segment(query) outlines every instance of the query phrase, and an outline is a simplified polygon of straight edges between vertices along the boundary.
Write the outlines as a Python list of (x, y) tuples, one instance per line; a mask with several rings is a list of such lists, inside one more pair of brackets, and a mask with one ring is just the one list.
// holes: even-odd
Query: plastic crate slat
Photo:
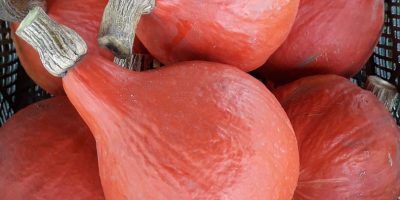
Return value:
[(11, 44), (13, 44), (13, 41), (11, 39), (7, 39), (5, 40), (0, 40), (0, 45)]
[(10, 33), (11, 29), (10, 31), (10, 28), (4, 28), (0, 27), (1, 29), (0, 28), (0, 33)]
[(10, 55), (11, 54), (16, 53), (16, 50), (14, 49), (6, 52), (0, 52), (0, 57), (5, 57)]
[[(11, 62), (7, 62), (2, 64), (0, 64), (0, 70), (3, 68), (8, 68), (6, 67), (11, 66), (18, 63), (19, 62), (16, 58), (16, 60), (12, 60)], [(1, 74), (1, 71), (0, 73)], [(1, 76), (0, 77), (1, 79)]]

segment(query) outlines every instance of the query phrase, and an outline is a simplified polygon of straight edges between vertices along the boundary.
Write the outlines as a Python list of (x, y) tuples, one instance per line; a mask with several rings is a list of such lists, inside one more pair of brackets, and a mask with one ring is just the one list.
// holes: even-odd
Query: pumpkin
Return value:
[(321, 74), (334, 74), (349, 78), (358, 73), (370, 57), (380, 37), (384, 19), (384, 0), (338, 0), (334, 1), (328, 0), (301, 0), (298, 13), (296, 19), (289, 35), (285, 41), (261, 68), (257, 69), (263, 76), (277, 84), (282, 85), (298, 79), (302, 77)]
[(370, 92), (362, 89), (345, 78), (334, 75), (318, 75), (303, 78), (283, 86), (277, 88), (273, 93), (282, 105), (288, 115), (296, 134), (300, 156), (300, 174), (296, 190), (293, 199), (297, 200), (320, 199), (361, 199), (365, 200), (390, 199), (396, 199), (400, 194), (400, 134), (399, 129), (385, 106)]
[[(97, 44), (96, 34), (99, 30), (102, 14), (107, 2), (106, 0), (70, 0), (66, 1), (62, 0), (47, 0), (47, 12), (50, 17), (56, 21), (71, 27), (73, 29), (80, 34), (87, 43), (90, 53), (104, 57), (109, 60), (114, 60), (113, 56), (109, 51), (100, 49)], [(34, 81), (37, 84), (46, 91), (54, 95), (65, 95), (62, 85), (61, 78), (53, 76), (47, 72), (42, 63), (36, 50), (35, 50), (28, 44), (14, 33), (20, 24), (16, 22), (11, 23), (11, 31), (13, 40), (21, 63), (27, 73)], [(133, 53), (147, 54), (148, 52), (141, 43), (138, 38), (135, 38), (135, 45), (133, 48)], [(26, 4), (25, 7), (29, 5), (31, 4)], [(11, 0), (5, 0), (6, 2)]]
[[(64, 26), (60, 26), (51, 21), (37, 8), (22, 23), (17, 33), (31, 44), (46, 58), (52, 53), (63, 55), (54, 57), (68, 60), (55, 60), (45, 63), (45, 67), (55, 74), (59, 73), (64, 74), (63, 85), (68, 97), (92, 131), (96, 139), (99, 159), (100, 174), (105, 195), (107, 200), (164, 199), (276, 199), (288, 200), (292, 197), (298, 174), (298, 152), (295, 137), (289, 121), (285, 113), (271, 93), (256, 79), (232, 66), (203, 61), (191, 61), (142, 72), (132, 72), (100, 57), (85, 54), (85, 43), (76, 33)], [(39, 45), (41, 39), (48, 39), (47, 45)], [(61, 45), (55, 45), (54, 41), (61, 41), (57, 38), (63, 38)], [(41, 33), (34, 31), (52, 29)]]
[(2, 200), (48, 200), (52, 199), (73, 200), (104, 200), (104, 194), (101, 185), (99, 174), (95, 141), (89, 129), (70, 102), (66, 96), (60, 96), (38, 102), (20, 111), (7, 120), (0, 130), (0, 196)]
[[(288, 35), (298, 9), (299, 0), (270, 0), (266, 1), (258, 0), (223, 0), (211, 1), (207, 0), (195, 1), (179, 0), (175, 1), (165, 0), (110, 0), (104, 12), (103, 19), (99, 34), (99, 46), (110, 49), (118, 58), (130, 55), (129, 49), (131, 49), (133, 35), (136, 33), (151, 55), (163, 63), (167, 65), (182, 61), (195, 60), (204, 60), (233, 65), (246, 72), (250, 71), (261, 66), (267, 59), (282, 43)], [(142, 16), (145, 13), (150, 13)]]

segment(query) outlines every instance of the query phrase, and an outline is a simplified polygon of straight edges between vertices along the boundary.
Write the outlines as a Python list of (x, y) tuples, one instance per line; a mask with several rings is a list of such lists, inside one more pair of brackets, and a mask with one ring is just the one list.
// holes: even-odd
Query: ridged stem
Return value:
[(35, 8), (36, 7), (40, 7), (44, 10), (48, 9), (47, 8), (47, 5), (46, 0), (0, 0), (0, 19), (5, 21), (16, 22), (21, 22), (29, 12), (31, 10)]
[(125, 59), (131, 56), (134, 41), (135, 33), (136, 28), (142, 14), (146, 14), (150, 13), (155, 6), (155, 0), (109, 0), (109, 1), (104, 11), (100, 29), (98, 36), (98, 43), (101, 48), (105, 48), (109, 50), (113, 53), (115, 57)]
[(22, 22), (16, 32), (16, 34), (38, 51), (41, 60), (44, 66), (52, 75), (60, 77), (64, 76), (70, 67), (72, 67), (87, 51), (87, 47), (84, 41), (76, 32), (65, 26), (58, 24), (48, 17), (46, 13), (39, 6), (32, 10), (31, 10)]
[(397, 93), (398, 93), (396, 86), (393, 85), (377, 76), (369, 76), (365, 84), (364, 88), (367, 90), (371, 91), (378, 99), (382, 104), (384, 104), (389, 111), (392, 111)]

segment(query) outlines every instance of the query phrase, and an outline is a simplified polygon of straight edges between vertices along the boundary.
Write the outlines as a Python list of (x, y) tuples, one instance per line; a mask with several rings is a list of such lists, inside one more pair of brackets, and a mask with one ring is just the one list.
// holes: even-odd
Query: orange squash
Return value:
[(235, 199), (276, 199), (287, 200), (292, 197), (298, 174), (298, 159), (296, 142), (290, 124), (278, 103), (262, 84), (230, 66), (198, 61), (182, 63), (147, 72), (136, 74), (95, 57), (86, 56), (62, 79), (67, 94), (93, 132), (98, 143), (100, 174), (107, 199), (121, 200), (126, 199), (220, 199), (224, 198)]
[(167, 0), (110, 0), (105, 10), (99, 34), (99, 45), (110, 49), (117, 56), (122, 57), (130, 54), (127, 50), (131, 49), (129, 39), (136, 33), (144, 45), (155, 58), (167, 65), (190, 60), (204, 60), (227, 64), (237, 67), (246, 72), (253, 70), (261, 66), (267, 59), (283, 42), (289, 33), (294, 21), (299, 4), (299, 0), (218, 0), (205, 0), (199, 1), (177, 0), (173, 1)]
[(51, 200), (55, 199), (70, 200), (104, 200), (104, 194), (101, 185), (99, 174), (95, 141), (89, 129), (70, 102), (67, 97), (61, 96), (38, 102), (20, 111), (11, 117), (0, 129), (0, 200)]
[(320, 199), (361, 199), (365, 200), (390, 199), (396, 200), (400, 193), (400, 131), (392, 117), (384, 105), (370, 92), (358, 87), (347, 79), (334, 75), (322, 75), (307, 77), (280, 87), (274, 90), (274, 94), (281, 103), (290, 119), (296, 134), (300, 155), (300, 176), (293, 199), (299, 200)]
[[(256, 199), (287, 200), (291, 198), (297, 181), (298, 171), (298, 152), (295, 137), (288, 118), (273, 95), (256, 79), (232, 66), (203, 61), (190, 61), (143, 72), (133, 72), (123, 68), (98, 56), (84, 55), (84, 43), (77, 34), (65, 27), (52, 23), (37, 9), (21, 25), (18, 34), (34, 46), (45, 57), (51, 53), (61, 53), (69, 62), (55, 62), (54, 66), (44, 65), (54, 73), (66, 74), (62, 80), (68, 97), (92, 131), (97, 141), (100, 174), (105, 195), (107, 200), (176, 199)], [(43, 46), (34, 38), (49, 38), (48, 46)], [(52, 28), (54, 31), (34, 32), (40, 27), (46, 30)], [(63, 38), (63, 43), (55, 45), (56, 38)], [(52, 35), (48, 32), (55, 32), (60, 35)], [(68, 66), (63, 63), (73, 63)]]
[(384, 0), (301, 0), (298, 13), (296, 19), (289, 35), (285, 41), (263, 66), (257, 70), (265, 77), (270, 80), (279, 85), (285, 84), (306, 76), (322, 74), (334, 74), (349, 78), (357, 74), (368, 60), (372, 53), (380, 37), (384, 19)]

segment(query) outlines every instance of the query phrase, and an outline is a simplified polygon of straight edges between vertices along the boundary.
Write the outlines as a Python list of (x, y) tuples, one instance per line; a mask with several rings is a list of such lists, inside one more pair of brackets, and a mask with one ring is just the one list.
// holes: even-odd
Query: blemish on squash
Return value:
[(366, 174), (366, 173), (367, 172), (363, 171), (358, 175), (362, 176)]
[(388, 155), (390, 166), (393, 166), (393, 161), (391, 157), (391, 154), (389, 152)]
[(367, 158), (371, 157), (370, 156), (369, 151), (364, 151), (366, 155)]
[(314, 55), (305, 59), (301, 65), (296, 68), (302, 68), (306, 66), (310, 63), (315, 60), (322, 55), (322, 53), (318, 53)]

